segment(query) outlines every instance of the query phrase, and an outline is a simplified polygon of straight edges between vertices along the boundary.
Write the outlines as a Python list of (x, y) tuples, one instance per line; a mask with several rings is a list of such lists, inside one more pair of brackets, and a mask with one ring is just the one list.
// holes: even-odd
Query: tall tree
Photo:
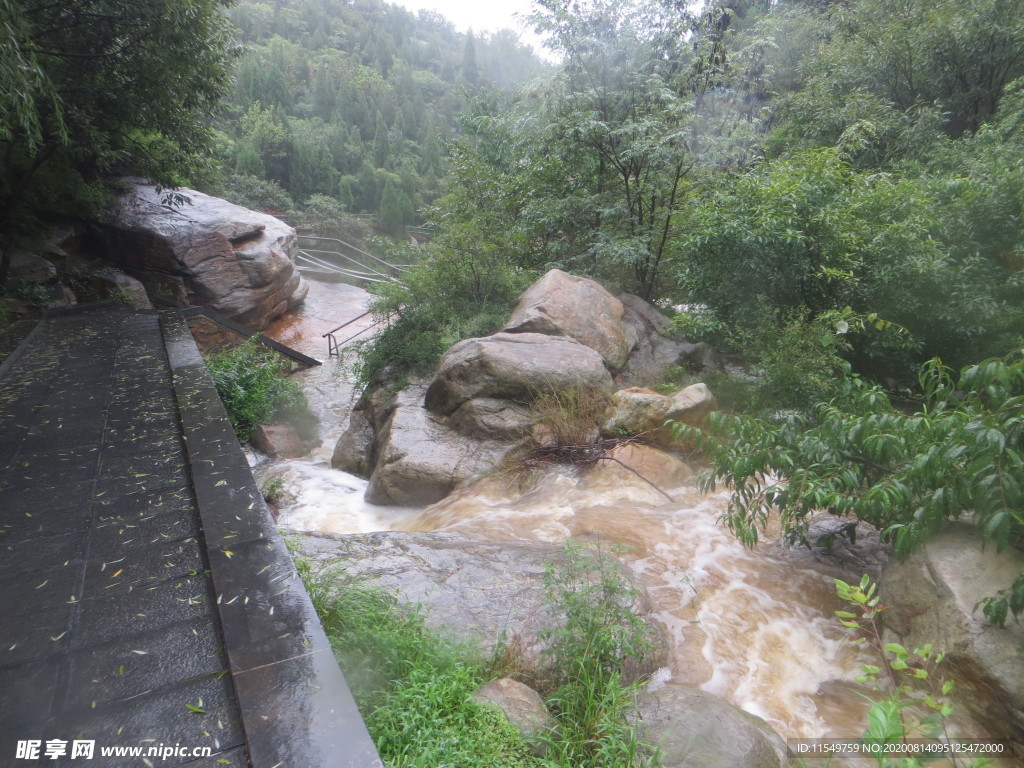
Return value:
[(6, 37), (0, 56), (0, 101), (4, 113), (0, 136), (0, 251), (0, 285), (6, 280), (10, 250), (17, 237), (35, 228), (41, 216), (95, 209), (97, 180), (105, 173), (132, 172), (144, 174), (165, 185), (173, 185), (203, 165), (210, 142), (213, 113), (229, 85), (229, 62), (232, 57), (230, 25), (222, 11), (228, 0), (184, 0), (172, 3), (141, 3), (134, 0), (0, 0), (0, 26)]
[(551, 46), (564, 57), (562, 67), (550, 93), (552, 107), (546, 141), (553, 156), (565, 166), (553, 179), (564, 200), (547, 209), (562, 219), (550, 222), (549, 230), (560, 232), (572, 267), (609, 279), (649, 299), (658, 294), (662, 263), (668, 255), (677, 214), (686, 196), (688, 172), (694, 162), (688, 148), (685, 127), (691, 98), (678, 74), (686, 70), (693, 19), (669, 3), (622, 0), (539, 0), (541, 11), (532, 18), (540, 29), (548, 33)]
[(477, 62), (475, 42), (472, 30), (469, 30), (466, 35), (463, 52), (462, 67), (462, 78), (469, 85), (474, 86), (479, 82), (479, 70)]

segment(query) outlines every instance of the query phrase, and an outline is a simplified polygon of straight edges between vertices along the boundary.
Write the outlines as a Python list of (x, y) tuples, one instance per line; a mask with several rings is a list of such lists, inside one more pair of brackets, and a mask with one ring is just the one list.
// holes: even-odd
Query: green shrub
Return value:
[[(839, 382), (836, 400), (818, 405), (815, 420), (797, 415), (777, 425), (751, 416), (711, 415), (707, 429), (673, 427), (680, 439), (697, 441), (711, 456), (713, 470), (702, 480), (703, 489), (713, 489), (719, 478), (733, 490), (724, 518), (732, 531), (748, 545), (754, 545), (772, 513), (778, 513), (784, 534), (803, 542), (811, 516), (821, 510), (854, 517), (876, 526), (901, 556), (947, 521), (969, 516), (981, 535), (1001, 549), (1021, 540), (1024, 529), (1024, 488), (1019, 480), (1024, 469), (1024, 354), (1023, 350), (1003, 359), (993, 359), (963, 369), (957, 378), (936, 359), (921, 367), (919, 382), (925, 397), (917, 413), (908, 414), (894, 407), (885, 392), (852, 376)], [(1003, 624), (1009, 614), (1024, 614), (1024, 574), (1020, 574), (1004, 591), (983, 602), (985, 615), (996, 624)]]
[[(868, 714), (868, 726), (863, 737), (865, 744), (880, 751), (873, 754), (878, 768), (917, 768), (933, 761), (900, 754), (895, 757), (883, 751), (883, 745), (899, 743), (909, 739), (941, 739), (951, 743), (955, 741), (946, 728), (946, 720), (953, 712), (953, 706), (948, 697), (954, 686), (953, 681), (940, 679), (934, 674), (946, 655), (936, 651), (930, 643), (910, 651), (900, 644), (884, 642), (878, 617), (886, 607), (879, 604), (875, 586), (866, 574), (857, 586), (835, 579), (836, 593), (851, 610), (835, 611), (840, 623), (853, 631), (849, 641), (865, 645), (875, 652), (880, 665), (863, 664), (858, 682), (868, 685), (876, 692), (886, 691), (887, 695), (874, 703)], [(983, 759), (967, 764), (979, 768), (989, 763)]]
[(306, 411), (305, 399), (298, 385), (285, 377), (287, 368), (278, 355), (262, 345), (255, 336), (235, 349), (210, 355), (206, 361), (219, 395), (226, 409), (233, 428), (241, 441), (248, 441), (257, 427), (277, 419), (297, 418)]
[(408, 376), (428, 373), (447, 349), (462, 339), (490, 334), (501, 328), (506, 321), (519, 296), (532, 279), (530, 275), (515, 269), (500, 254), (481, 257), (437, 247), (418, 266), (401, 274), (403, 283), (381, 283), (372, 288), (376, 296), (371, 306), (376, 319), (387, 321), (387, 328), (360, 348), (360, 358), (355, 367), (357, 377), (364, 385), (382, 375), (399, 382)]

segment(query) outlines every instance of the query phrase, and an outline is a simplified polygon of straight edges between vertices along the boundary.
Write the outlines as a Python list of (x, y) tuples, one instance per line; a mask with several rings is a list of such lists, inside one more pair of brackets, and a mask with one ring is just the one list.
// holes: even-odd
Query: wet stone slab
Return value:
[[(94, 738), (98, 746), (186, 744), (229, 755), (225, 764), (248, 765), (234, 683), (228, 668), (194, 495), (158, 316), (106, 311), (49, 317), (30, 339), (34, 344), (0, 372), (0, 616), (0, 766), (15, 760), (15, 740)], [(58, 760), (22, 761), (26, 765), (79, 765), (67, 756)], [(126, 764), (97, 754), (91, 765)], [(184, 765), (188, 758), (156, 759), (160, 765)]]
[[(17, 740), (95, 740), (94, 766), (144, 765), (255, 768), (287, 765), (377, 768), (382, 765), (333, 657), (331, 649), (247, 465), (204, 364), (180, 316), (77, 308), (50, 315), (0, 367), (0, 595), (0, 766), (12, 762)], [(189, 749), (136, 761), (100, 756), (101, 747), (170, 747)], [(52, 759), (42, 756), (21, 765), (82, 765), (68, 754)], [(191, 755), (192, 748), (208, 748), (211, 756)]]

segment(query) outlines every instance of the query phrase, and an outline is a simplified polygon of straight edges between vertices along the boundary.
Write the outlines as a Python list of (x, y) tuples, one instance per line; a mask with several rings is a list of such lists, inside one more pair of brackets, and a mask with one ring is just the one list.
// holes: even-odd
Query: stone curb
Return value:
[(206, 367), (183, 318), (175, 312), (161, 313), (161, 321), (193, 484), (205, 537), (208, 560), (252, 768), (384, 768), (332, 653), (332, 649), (244, 457)]

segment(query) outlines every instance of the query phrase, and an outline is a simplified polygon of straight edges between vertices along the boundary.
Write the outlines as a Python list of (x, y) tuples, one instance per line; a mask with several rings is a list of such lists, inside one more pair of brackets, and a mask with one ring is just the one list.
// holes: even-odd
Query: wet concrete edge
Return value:
[(331, 646), (238, 444), (205, 365), (183, 318), (175, 312), (161, 313), (161, 322), (196, 496), (230, 664), (253, 768), (300, 767), (379, 768), (383, 766), (347, 685), (333, 657)]

